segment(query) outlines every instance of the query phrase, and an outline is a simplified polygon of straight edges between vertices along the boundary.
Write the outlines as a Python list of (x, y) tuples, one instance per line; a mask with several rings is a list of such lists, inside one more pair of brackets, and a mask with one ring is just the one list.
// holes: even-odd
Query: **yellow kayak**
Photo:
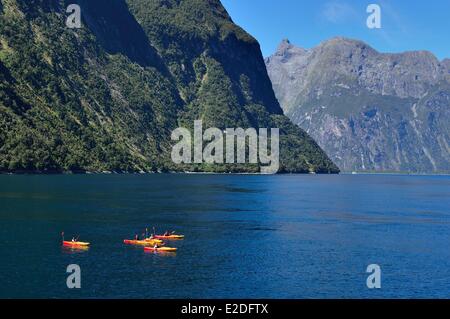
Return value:
[(158, 239), (147, 239), (143, 240), (124, 240), (125, 245), (126, 244), (135, 245), (149, 245), (162, 244), (163, 242), (162, 240)]
[(155, 238), (160, 239), (168, 239), (166, 240), (175, 239), (184, 239), (185, 236), (183, 235), (177, 235), (173, 234), (171, 235), (156, 235)]
[(158, 244), (162, 244), (163, 242), (163, 240), (155, 238), (149, 238), (145, 239), (145, 241)]
[(167, 247), (144, 247), (144, 251), (162, 252), (173, 252), (177, 251), (177, 248)]

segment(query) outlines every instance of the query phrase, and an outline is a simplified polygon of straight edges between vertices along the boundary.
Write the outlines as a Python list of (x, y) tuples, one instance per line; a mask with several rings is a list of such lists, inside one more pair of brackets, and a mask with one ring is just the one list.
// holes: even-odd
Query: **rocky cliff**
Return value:
[(439, 61), (432, 53), (425, 51), (407, 52), (399, 54), (390, 54), (380, 53), (363, 42), (339, 37), (324, 42), (314, 48), (306, 50), (293, 45), (287, 40), (283, 41), (274, 55), (266, 59), (266, 65), (276, 94), (286, 114), (297, 124), (313, 137), (343, 171), (394, 171), (417, 172), (450, 172), (450, 75), (449, 60)]

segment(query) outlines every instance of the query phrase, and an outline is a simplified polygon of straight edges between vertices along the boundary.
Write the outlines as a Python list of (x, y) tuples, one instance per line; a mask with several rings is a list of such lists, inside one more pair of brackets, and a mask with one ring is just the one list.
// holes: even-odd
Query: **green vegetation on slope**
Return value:
[[(191, 170), (204, 171), (257, 171), (253, 165), (233, 166), (175, 166), (170, 159), (171, 144), (170, 132), (180, 125), (191, 127), (195, 119), (202, 119), (205, 126), (230, 127), (279, 127), (283, 133), (281, 148), (282, 172), (336, 172), (337, 168), (314, 142), (301, 130), (295, 127), (284, 117), (273, 92), (257, 42), (238, 26), (234, 25), (219, 1), (211, 0), (99, 0), (95, 1), (1, 0), (2, 8), (0, 30), (0, 171), (130, 171), (169, 171)], [(83, 29), (73, 30), (65, 27), (65, 9), (68, 3), (80, 3), (83, 19)]]

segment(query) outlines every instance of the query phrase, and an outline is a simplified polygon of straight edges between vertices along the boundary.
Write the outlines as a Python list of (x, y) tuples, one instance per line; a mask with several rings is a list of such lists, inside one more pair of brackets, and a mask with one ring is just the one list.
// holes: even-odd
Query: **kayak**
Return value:
[(154, 239), (152, 240), (124, 240), (124, 244), (135, 245), (147, 245), (162, 244), (163, 242), (163, 241), (158, 239)]
[(125, 245), (126, 244), (133, 245), (147, 245), (162, 244), (163, 242), (162, 240), (158, 239), (147, 239), (143, 240), (124, 240)]
[(90, 245), (91, 244), (87, 242), (83, 242), (75, 241), (76, 242), (71, 241), (63, 241), (63, 246), (74, 247), (86, 247)]
[(177, 251), (177, 248), (167, 247), (157, 247), (159, 248), (151, 247), (144, 247), (144, 251), (165, 252), (173, 252)]
[(162, 244), (163, 242), (163, 240), (155, 238), (148, 238), (144, 240), (151, 243)]
[(161, 235), (156, 235), (153, 237), (160, 239), (184, 239), (184, 235), (167, 235), (169, 236)]

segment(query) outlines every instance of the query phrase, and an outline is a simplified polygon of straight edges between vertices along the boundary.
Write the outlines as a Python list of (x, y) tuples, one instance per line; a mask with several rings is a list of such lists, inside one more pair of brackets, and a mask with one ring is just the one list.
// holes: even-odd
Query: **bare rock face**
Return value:
[(432, 53), (425, 51), (407, 52), (399, 54), (384, 54), (378, 52), (363, 42), (339, 37), (326, 41), (313, 49), (307, 50), (296, 47), (287, 40), (283, 40), (275, 54), (266, 59), (266, 65), (276, 94), (286, 114), (298, 125), (309, 133), (343, 171), (395, 171), (418, 172), (450, 172), (450, 59), (439, 61)]

